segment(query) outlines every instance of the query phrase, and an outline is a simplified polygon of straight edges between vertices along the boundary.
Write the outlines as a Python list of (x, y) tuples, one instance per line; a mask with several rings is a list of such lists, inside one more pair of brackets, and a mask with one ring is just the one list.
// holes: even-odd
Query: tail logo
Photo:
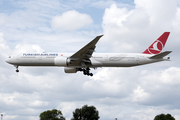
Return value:
[(168, 37), (170, 33), (171, 32), (164, 32), (161, 36), (148, 47), (143, 53), (146, 54), (159, 54), (161, 52), (165, 45)]
[(149, 53), (153, 54), (157, 54), (161, 52), (163, 48), (164, 47), (162, 42), (158, 40), (156, 40), (148, 49)]

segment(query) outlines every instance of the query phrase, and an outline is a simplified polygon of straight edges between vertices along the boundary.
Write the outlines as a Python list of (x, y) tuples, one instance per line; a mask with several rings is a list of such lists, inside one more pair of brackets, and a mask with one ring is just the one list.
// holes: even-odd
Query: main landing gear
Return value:
[(91, 76), (93, 76), (92, 72), (91, 74), (90, 72), (90, 68), (89, 67), (87, 68), (79, 68), (79, 71), (82, 71), (84, 75)]
[(19, 72), (18, 67), (20, 66), (16, 66), (15, 65), (16, 69), (17, 74)]

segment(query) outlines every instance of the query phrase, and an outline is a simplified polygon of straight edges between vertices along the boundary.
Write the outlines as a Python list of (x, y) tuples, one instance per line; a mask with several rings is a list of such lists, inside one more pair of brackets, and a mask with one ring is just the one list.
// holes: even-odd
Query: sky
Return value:
[[(100, 120), (112, 120), (116, 118), (119, 120), (153, 120), (156, 115), (163, 113), (165, 114), (170, 113), (176, 120), (180, 119), (180, 66), (179, 62), (180, 40), (180, 0), (52, 0), (0, 0), (0, 87), (0, 112), (4, 115), (2, 120), (38, 120), (41, 112), (48, 110), (56, 109), (61, 110), (66, 119), (69, 120), (72, 118), (72, 113), (76, 108), (80, 108), (84, 105), (95, 106), (99, 112)], [(171, 32), (165, 47), (163, 51), (173, 51), (170, 55), (171, 61), (160, 62), (136, 67), (122, 68), (100, 68), (93, 70), (94, 76), (92, 77), (85, 76), (81, 73), (73, 74), (66, 74), (63, 67), (19, 67), (20, 73), (15, 73), (15, 67), (4, 62), (10, 55), (19, 54), (27, 52), (41, 52), (74, 53), (84, 46), (98, 35), (104, 35), (97, 44), (95, 53), (141, 53), (164, 32)]]

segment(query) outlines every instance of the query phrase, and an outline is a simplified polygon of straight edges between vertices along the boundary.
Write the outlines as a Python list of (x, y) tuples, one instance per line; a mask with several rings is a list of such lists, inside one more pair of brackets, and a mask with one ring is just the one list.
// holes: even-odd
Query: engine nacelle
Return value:
[(62, 66), (66, 67), (68, 64), (68, 58), (67, 57), (59, 56), (60, 57), (56, 57), (54, 60), (54, 64), (57, 66)]
[(71, 67), (65, 67), (64, 69), (65, 73), (76, 73), (78, 71), (77, 68)]

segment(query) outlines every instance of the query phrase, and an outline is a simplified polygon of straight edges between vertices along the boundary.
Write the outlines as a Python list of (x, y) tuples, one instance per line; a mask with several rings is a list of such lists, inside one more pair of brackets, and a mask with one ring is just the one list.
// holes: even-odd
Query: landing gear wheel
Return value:
[(89, 67), (87, 68), (79, 68), (79, 71), (82, 71), (84, 75), (91, 76), (93, 76), (92, 72), (91, 74), (90, 72), (90, 68)]
[(93, 76), (93, 74), (91, 73), (88, 75)]
[(17, 74), (19, 72), (18, 67), (20, 66), (14, 65), (16, 69)]
[(86, 75), (87, 75), (87, 72), (84, 68), (83, 70), (83, 74)]

